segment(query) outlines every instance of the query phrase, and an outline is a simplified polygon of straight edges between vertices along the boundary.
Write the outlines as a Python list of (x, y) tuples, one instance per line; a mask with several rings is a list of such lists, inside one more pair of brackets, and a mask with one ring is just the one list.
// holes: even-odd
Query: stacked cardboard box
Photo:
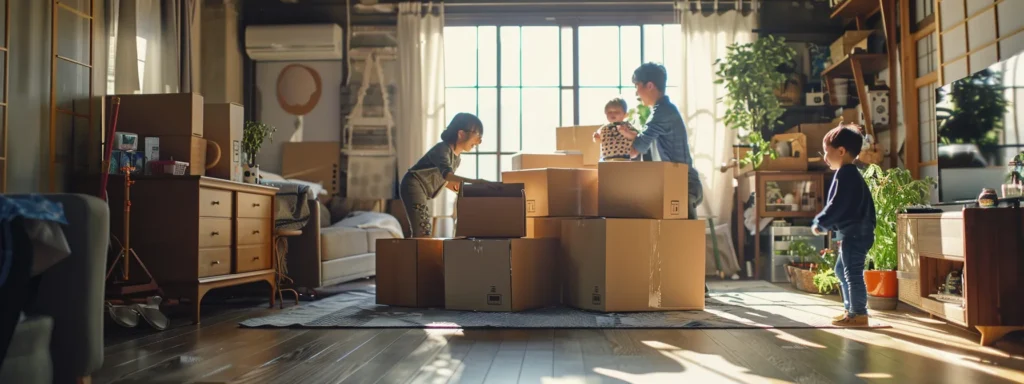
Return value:
[[(502, 173), (503, 184), (462, 185), (457, 202), (456, 240), (378, 240), (378, 303), (407, 306), (443, 306), (448, 309), (483, 311), (518, 311), (561, 303), (583, 309), (607, 312), (634, 311), (687, 310), (704, 309), (705, 232), (703, 220), (688, 220), (687, 165), (661, 162), (596, 162), (597, 155), (587, 156), (585, 149), (573, 154), (519, 154), (513, 159), (514, 170)], [(588, 141), (596, 127), (572, 127), (567, 133), (585, 132)], [(587, 158), (594, 159), (596, 169), (586, 169)], [(437, 281), (443, 281), (443, 290), (439, 291)], [(575, 143), (584, 142), (580, 133)], [(381, 243), (402, 244), (389, 247)], [(381, 265), (394, 262), (402, 266)]]

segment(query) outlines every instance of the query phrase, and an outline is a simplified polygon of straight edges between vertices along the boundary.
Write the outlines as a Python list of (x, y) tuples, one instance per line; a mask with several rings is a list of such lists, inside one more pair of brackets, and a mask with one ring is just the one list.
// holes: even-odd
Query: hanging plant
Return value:
[(246, 163), (251, 167), (256, 166), (256, 156), (266, 140), (272, 141), (272, 136), (276, 128), (261, 122), (247, 121), (244, 126), (242, 142), (242, 150), (245, 154), (246, 158)]
[(724, 118), (725, 124), (730, 128), (738, 131), (737, 138), (752, 149), (739, 161), (741, 166), (751, 165), (755, 169), (759, 168), (765, 156), (769, 156), (774, 160), (777, 156), (769, 141), (763, 137), (762, 130), (770, 131), (781, 123), (779, 119), (785, 111), (775, 93), (776, 89), (787, 81), (789, 77), (779, 69), (791, 63), (796, 54), (795, 50), (785, 44), (785, 38), (768, 35), (748, 44), (735, 44), (728, 46), (726, 56), (717, 60), (714, 65), (718, 66), (716, 84), (726, 84), (726, 96), (719, 100), (727, 105)]

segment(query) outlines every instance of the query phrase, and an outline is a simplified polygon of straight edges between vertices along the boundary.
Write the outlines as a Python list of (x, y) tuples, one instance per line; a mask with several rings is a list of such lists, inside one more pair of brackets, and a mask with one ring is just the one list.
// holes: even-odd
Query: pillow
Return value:
[(316, 204), (319, 208), (320, 214), (320, 228), (325, 228), (330, 226), (332, 222), (331, 221), (331, 214), (329, 210), (326, 205), (322, 204)]
[(338, 196), (334, 196), (328, 205), (329, 206), (331, 221), (333, 223), (337, 222), (349, 216), (350, 213), (358, 211), (373, 212), (382, 212), (381, 200), (371, 199), (351, 199)]
[(391, 233), (394, 238), (404, 238), (401, 225), (395, 217), (385, 213), (360, 211), (354, 211), (347, 217), (332, 225), (331, 227), (339, 227), (358, 228), (362, 229), (373, 228), (384, 229)]

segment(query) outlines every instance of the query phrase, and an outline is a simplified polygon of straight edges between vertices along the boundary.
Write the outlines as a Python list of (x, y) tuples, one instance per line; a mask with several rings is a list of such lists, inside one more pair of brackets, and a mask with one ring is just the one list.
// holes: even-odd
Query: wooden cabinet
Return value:
[[(743, 217), (744, 205), (749, 198), (751, 192), (755, 192), (755, 224), (763, 218), (813, 218), (822, 210), (825, 198), (825, 172), (810, 171), (806, 172), (784, 171), (752, 171), (735, 176), (738, 184), (736, 199), (736, 222), (746, 231)], [(754, 277), (760, 278), (762, 261), (759, 237), (760, 229), (754, 235)], [(739, 265), (742, 266), (745, 255), (745, 234), (738, 235)], [(787, 202), (787, 195), (792, 195), (793, 201)]]
[[(927, 214), (902, 214), (897, 219), (898, 272), (900, 301), (925, 311), (931, 315), (968, 328), (976, 328), (982, 334), (981, 343), (986, 346), (1011, 331), (1024, 329), (1024, 284), (1019, 283), (1024, 277), (1024, 216), (1024, 210), (1011, 208), (966, 208), (959, 212)], [(963, 287), (962, 304), (941, 301), (929, 296), (937, 292), (951, 271), (963, 271)]]
[[(265, 280), (273, 290), (275, 282), (272, 243), (275, 188), (198, 176), (156, 177), (140, 176), (132, 187), (131, 224), (131, 245), (168, 297), (185, 299), (192, 305), (194, 322), (199, 323), (200, 303), (204, 295), (211, 289)], [(123, 188), (112, 179), (111, 191), (112, 211), (119, 211), (122, 197), (114, 192)], [(111, 223), (115, 233), (120, 233), (121, 224), (120, 215), (113, 214), (117, 219)], [(274, 299), (271, 293), (270, 299), (272, 307)]]

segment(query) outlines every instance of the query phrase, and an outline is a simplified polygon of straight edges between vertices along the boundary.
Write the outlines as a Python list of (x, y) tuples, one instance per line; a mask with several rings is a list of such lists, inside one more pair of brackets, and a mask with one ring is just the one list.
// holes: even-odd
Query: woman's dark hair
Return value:
[(463, 131), (470, 133), (475, 132), (483, 134), (483, 128), (481, 120), (475, 115), (468, 113), (457, 113), (452, 119), (446, 128), (441, 134), (440, 137), (442, 141), (449, 145), (454, 144), (458, 141), (458, 132)]

